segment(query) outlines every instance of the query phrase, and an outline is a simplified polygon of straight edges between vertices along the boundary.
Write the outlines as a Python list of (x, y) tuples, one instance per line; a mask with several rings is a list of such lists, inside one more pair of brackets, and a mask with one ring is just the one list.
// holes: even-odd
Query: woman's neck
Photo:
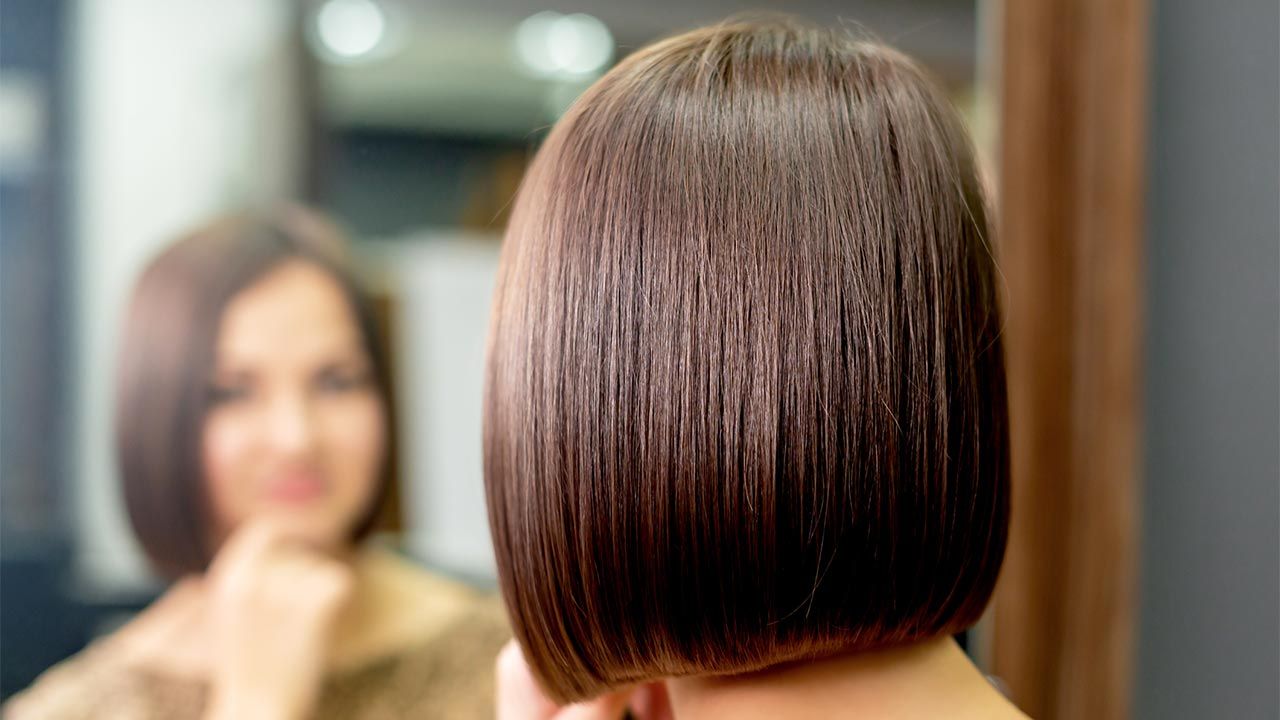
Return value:
[(851, 717), (872, 719), (879, 718), (1020, 718), (1025, 717), (990, 684), (951, 638), (945, 637), (913, 645), (868, 652), (841, 655), (822, 660), (794, 664), (743, 675), (720, 677), (676, 678), (666, 684), (675, 718), (697, 720), (704, 718)]

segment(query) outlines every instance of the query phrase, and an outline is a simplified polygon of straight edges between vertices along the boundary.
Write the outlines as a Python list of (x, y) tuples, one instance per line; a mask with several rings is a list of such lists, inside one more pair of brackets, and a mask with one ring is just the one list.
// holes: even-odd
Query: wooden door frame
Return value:
[(1035, 718), (1104, 720), (1129, 717), (1131, 692), (1137, 558), (1141, 428), (1141, 341), (1148, 9), (1146, 0), (1003, 0), (1000, 13), (998, 210), (1002, 263), (1007, 283), (1007, 328), (1014, 495), (1010, 543), (994, 606), (991, 670), (1008, 684), (1015, 702)]

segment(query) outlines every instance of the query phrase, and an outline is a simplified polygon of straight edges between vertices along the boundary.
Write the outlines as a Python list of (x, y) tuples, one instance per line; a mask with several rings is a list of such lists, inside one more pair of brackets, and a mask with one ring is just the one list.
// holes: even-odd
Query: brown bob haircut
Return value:
[[(340, 285), (354, 312), (389, 422), (392, 418), (386, 361), (368, 303), (344, 261), (342, 237), (328, 221), (295, 206), (268, 212), (243, 214), (222, 218), (177, 240), (151, 261), (138, 280), (126, 316), (118, 369), (115, 425), (117, 453), (126, 506), (133, 528), (155, 569), (169, 578), (205, 571), (215, 551), (201, 458), (204, 419), (212, 404), (209, 387), (215, 368), (217, 343), (223, 311), (234, 296), (285, 262), (302, 260), (323, 269)], [(386, 483), (384, 479), (367, 513), (353, 526), (353, 540), (363, 536), (372, 528)]]
[(505, 240), (491, 328), (486, 390), (485, 477), (500, 581), (518, 639), (542, 685), (559, 700), (581, 699), (619, 685), (663, 677), (728, 674), (954, 633), (976, 622), (988, 602), (1004, 555), (1009, 511), (1007, 412), (997, 280), (984, 200), (967, 135), (952, 106), (912, 61), (885, 47), (780, 17), (731, 21), (660, 42), (632, 54), (584, 93), (552, 130), (524, 180)]

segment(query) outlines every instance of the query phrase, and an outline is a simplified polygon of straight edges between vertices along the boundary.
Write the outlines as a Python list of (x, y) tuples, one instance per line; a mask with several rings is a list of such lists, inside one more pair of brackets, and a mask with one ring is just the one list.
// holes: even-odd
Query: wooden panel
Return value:
[(1147, 9), (1145, 0), (1005, 0), (1003, 6), (998, 214), (1008, 295), (1008, 347), (1015, 507), (1008, 555), (996, 597), (992, 670), (1008, 683), (1019, 706), (1038, 719), (1103, 719), (1128, 717), (1132, 669), (1140, 433), (1140, 346), (1144, 111)]

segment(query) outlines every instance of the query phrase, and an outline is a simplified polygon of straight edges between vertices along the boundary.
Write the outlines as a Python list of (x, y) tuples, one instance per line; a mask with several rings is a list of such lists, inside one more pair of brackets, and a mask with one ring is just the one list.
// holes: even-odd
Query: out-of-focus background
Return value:
[[(178, 233), (227, 210), (297, 199), (327, 211), (345, 227), (389, 332), (400, 414), (393, 513), (383, 537), (428, 566), (482, 586), (493, 582), (479, 459), (481, 370), (492, 278), (510, 200), (538, 140), (578, 93), (627, 53), (658, 37), (761, 6), (730, 0), (646, 2), (507, 0), (0, 0), (0, 370), (0, 699), (149, 602), (161, 588), (148, 571), (124, 517), (111, 448), (111, 378), (123, 301), (143, 262)], [(796, 0), (784, 10), (885, 40), (923, 61), (963, 110), (991, 175), (1040, 167), (1065, 179), (1104, 216), (1118, 204), (1138, 214), (1125, 243), (1137, 251), (1119, 298), (1138, 321), (1124, 376), (1132, 415), (1121, 413), (1134, 456), (1119, 474), (1129, 495), (1086, 498), (1071, 512), (1087, 522), (1099, 503), (1119, 502), (1133, 560), (1118, 570), (1122, 656), (1120, 712), (1139, 717), (1277, 717), (1280, 639), (1280, 358), (1280, 181), (1277, 38), (1280, 16), (1274, 1), (1209, 3), (1186, 0), (1093, 2), (1081, 28), (1126, 27), (1137, 45), (1126, 55), (1081, 33), (1015, 33), (1005, 4), (978, 0)], [(1075, 608), (1092, 596), (1041, 580), (1037, 596), (1059, 611), (1019, 602), (1020, 622), (1065, 647), (1070, 630), (1054, 618), (1109, 616)], [(1001, 96), (1002, 83), (1039, 58), (1051, 69), (1090, 65), (1089, 83), (1047, 82), (1035, 110)], [(1085, 717), (1049, 697), (1089, 689), (1063, 667), (1089, 663), (1048, 650), (1033, 704), (1043, 717)], [(1067, 253), (1037, 272), (1074, 278), (1071, 293), (1096, 299), (1087, 253)], [(1090, 128), (1110, 122), (1105, 88), (1138, 98), (1121, 117), (1120, 149), (1097, 142)], [(1118, 186), (1088, 176), (1130, 145), (1141, 147)], [(1049, 127), (1050, 142), (1002, 146), (1006, 132)], [(1041, 537), (1026, 557), (1060, 559), (1070, 554)], [(1094, 108), (1073, 125), (1052, 119), (1080, 107)], [(1086, 356), (1107, 356), (1106, 339), (1083, 345)], [(1112, 86), (1109, 62), (1133, 71)], [(1062, 23), (1043, 15), (1028, 26), (1052, 29)], [(1069, 50), (1091, 44), (1101, 57)], [(1073, 454), (1092, 447), (1076, 436)]]

